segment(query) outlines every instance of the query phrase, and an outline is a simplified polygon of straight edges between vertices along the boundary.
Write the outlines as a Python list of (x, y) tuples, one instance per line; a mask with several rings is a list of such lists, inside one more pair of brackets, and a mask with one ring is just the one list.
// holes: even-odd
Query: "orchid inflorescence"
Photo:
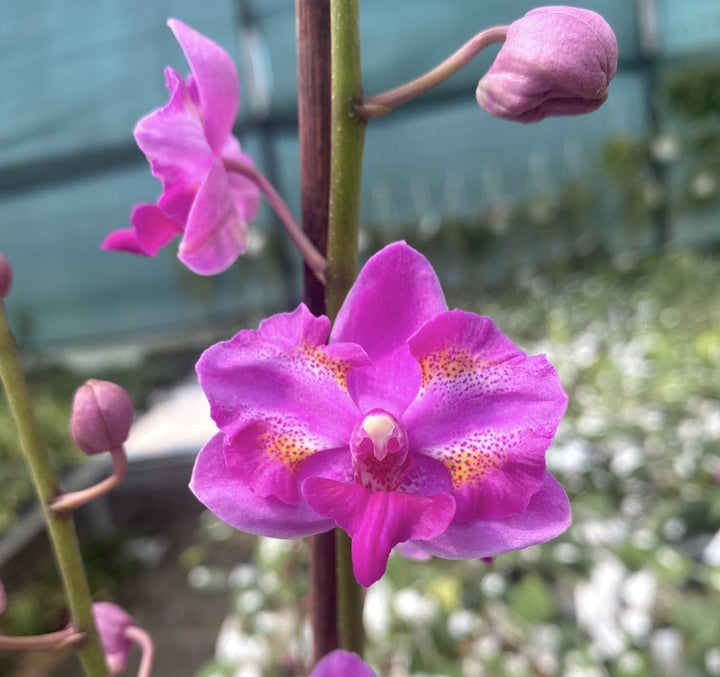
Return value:
[[(358, 584), (367, 587), (382, 578), (392, 551), (420, 558), (486, 558), (547, 541), (567, 529), (571, 520), (569, 497), (546, 468), (545, 457), (568, 402), (557, 374), (544, 356), (527, 356), (489, 318), (447, 307), (437, 275), (427, 259), (402, 241), (387, 245), (366, 262), (333, 319), (304, 303), (206, 349), (196, 368), (218, 430), (199, 453), (190, 483), (194, 494), (218, 517), (234, 527), (255, 534), (286, 538), (306, 537), (339, 528), (351, 539), (351, 569)], [(246, 249), (249, 223), (257, 216), (262, 193), (279, 217), (310, 270), (327, 288), (344, 278), (308, 238), (269, 181), (257, 169), (232, 132), (240, 101), (239, 79), (232, 59), (220, 46), (175, 18), (168, 21), (192, 71), (185, 79), (169, 66), (164, 73), (170, 101), (137, 122), (133, 135), (163, 187), (157, 202), (137, 205), (130, 216), (131, 227), (110, 232), (101, 248), (152, 257), (179, 236), (178, 259), (197, 275), (215, 275), (229, 268)], [(347, 101), (348, 117), (360, 126), (443, 82), (488, 46), (503, 42), (495, 61), (477, 86), (476, 99), (492, 116), (528, 123), (550, 116), (588, 113), (602, 104), (617, 67), (617, 41), (603, 18), (588, 10), (553, 5), (536, 9), (509, 25), (484, 29), (431, 72), (386, 93)], [(70, 430), (77, 447), (89, 456), (109, 451), (115, 465), (111, 476), (90, 489), (60, 495), (47, 492), (55, 484), (40, 477), (38, 493), (45, 502), (50, 530), (59, 529), (77, 507), (115, 487), (124, 477), (127, 462), (123, 448), (135, 414), (128, 394), (115, 384), (90, 379), (75, 395)], [(144, 649), (139, 675), (150, 675), (153, 653), (150, 639), (119, 606), (99, 601), (86, 628), (71, 623), (55, 644), (86, 641), (93, 621), (109, 671), (122, 672), (134, 642)], [(340, 649), (318, 658), (313, 677), (347, 674), (368, 677), (374, 673), (358, 654)], [(13, 281), (9, 264), (0, 252), (0, 309)]]

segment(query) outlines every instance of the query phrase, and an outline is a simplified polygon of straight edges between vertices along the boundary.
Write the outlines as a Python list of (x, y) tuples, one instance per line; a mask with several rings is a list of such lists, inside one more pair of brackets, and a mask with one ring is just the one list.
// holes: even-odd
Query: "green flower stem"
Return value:
[(48, 530), (68, 602), (73, 625), (87, 633), (87, 639), (78, 650), (79, 657), (87, 677), (108, 677), (104, 654), (99, 642), (92, 613), (92, 601), (74, 523), (70, 516), (57, 516), (47, 507), (58, 493), (56, 477), (45, 445), (39, 431), (27, 384), (20, 361), (15, 341), (7, 321), (4, 305), (0, 300), (0, 376), (6, 392), (9, 406), (17, 427), (21, 448), (29, 468), (36, 491), (44, 512)]
[(359, 0), (331, 0), (331, 152), (327, 278), (326, 295), (327, 315), (334, 319), (356, 277), (358, 253), (358, 230), (365, 121), (356, 115), (353, 107), (362, 100), (362, 87), (360, 65)]
[(389, 112), (396, 107), (426, 92), (440, 84), (456, 73), (466, 65), (477, 55), (487, 47), (505, 40), (508, 27), (503, 25), (489, 28), (478, 33), (443, 62), (423, 75), (411, 81), (384, 93), (363, 99), (356, 107), (356, 113), (363, 118), (374, 118), (379, 117)]
[[(355, 114), (354, 106), (362, 99), (362, 87), (360, 61), (359, 0), (330, 0), (331, 39), (331, 104), (329, 217), (327, 281), (325, 298), (327, 315), (334, 320), (357, 275), (359, 213), (365, 121)], [(338, 636), (340, 647), (363, 655), (363, 628), (362, 623), (363, 591), (353, 576), (350, 539), (344, 532), (336, 529), (336, 558), (338, 610)]]

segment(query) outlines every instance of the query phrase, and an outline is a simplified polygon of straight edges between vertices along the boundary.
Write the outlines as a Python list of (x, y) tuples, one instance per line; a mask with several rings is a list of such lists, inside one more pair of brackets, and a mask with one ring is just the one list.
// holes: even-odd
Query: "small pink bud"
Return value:
[(5, 590), (3, 585), (0, 580), (0, 615), (5, 611), (7, 604), (7, 599)]
[(134, 414), (134, 407), (129, 395), (124, 389), (112, 382), (90, 379), (75, 392), (70, 423), (70, 433), (76, 445), (86, 454), (93, 455), (120, 447), (128, 437)]
[(348, 652), (344, 650), (338, 649), (326, 655), (318, 662), (309, 677), (336, 677), (340, 675), (346, 675), (349, 677), (375, 677), (374, 671), (357, 654)]
[(7, 297), (11, 289), (12, 283), (12, 269), (6, 256), (0, 251), (0, 298), (4, 298)]
[(563, 6), (548, 6), (534, 9), (509, 26), (506, 39), (490, 69), (477, 85), (476, 97), (480, 105), (493, 116), (525, 123), (537, 122), (548, 116), (578, 115), (594, 111), (606, 100), (608, 87), (617, 70), (618, 46), (614, 33), (602, 16), (589, 10)]
[(126, 636), (126, 630), (135, 625), (133, 618), (119, 606), (108, 602), (93, 603), (93, 614), (102, 646), (105, 653), (107, 666), (112, 675), (118, 674), (124, 670), (130, 653), (133, 647), (133, 641)]

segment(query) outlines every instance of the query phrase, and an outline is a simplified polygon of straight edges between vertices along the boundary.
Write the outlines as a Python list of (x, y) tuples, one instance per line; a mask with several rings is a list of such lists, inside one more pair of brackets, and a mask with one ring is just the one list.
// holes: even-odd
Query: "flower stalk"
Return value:
[(223, 164), (227, 170), (249, 178), (266, 197), (270, 205), (280, 220), (308, 267), (319, 281), (325, 283), (324, 273), (327, 265), (324, 256), (319, 252), (300, 227), (289, 209), (279, 194), (265, 176), (252, 165), (232, 158), (223, 158)]
[[(321, 252), (327, 252), (330, 160), (330, 75), (328, 65), (330, 61), (330, 13), (329, 0), (296, 0), (296, 33), (298, 76), (298, 127), (302, 229)], [(309, 606), (313, 640), (312, 662), (316, 663), (338, 648), (336, 571), (335, 566), (335, 533), (331, 530), (309, 537)], [(304, 278), (304, 303), (317, 316), (325, 314), (325, 289), (306, 267)]]
[(31, 636), (12, 636), (0, 635), (0, 650), (7, 649), (29, 649), (62, 648), (73, 646), (77, 647), (83, 642), (86, 637), (86, 633), (71, 626), (69, 626), (61, 630), (55, 632)]
[(154, 660), (154, 644), (149, 634), (143, 629), (137, 626), (130, 626), (124, 630), (124, 636), (136, 644), (141, 649), (141, 660), (136, 677), (151, 677)]
[[(363, 98), (360, 59), (359, 0), (330, 0), (331, 39), (331, 119), (330, 142), (331, 150), (327, 282), (325, 299), (327, 314), (333, 321), (357, 275), (359, 217), (362, 171), (362, 160), (366, 120), (356, 114), (355, 106)], [(362, 589), (354, 577), (349, 536), (336, 528), (336, 558), (338, 631), (340, 648), (363, 655), (362, 611), (363, 607)]]
[(110, 450), (113, 461), (113, 471), (111, 475), (97, 484), (82, 490), (61, 494), (51, 501), (49, 507), (51, 511), (58, 515), (66, 514), (103, 495), (118, 486), (125, 476), (127, 469), (127, 457), (123, 446)]
[(507, 34), (508, 26), (503, 25), (489, 28), (479, 32), (444, 61), (423, 75), (411, 81), (381, 94), (365, 98), (355, 106), (355, 111), (358, 116), (364, 119), (376, 118), (385, 115), (398, 106), (426, 92), (444, 82), (473, 60), (477, 55), (487, 47), (504, 41)]
[(73, 520), (66, 515), (57, 515), (48, 507), (57, 494), (57, 482), (47, 449), (40, 433), (14, 338), (7, 321), (4, 305), (0, 300), (0, 377), (6, 392), (9, 407), (17, 426), (21, 449), (31, 474), (34, 486), (43, 510), (50, 538), (69, 605), (73, 625), (86, 631), (87, 638), (78, 649), (78, 654), (87, 677), (108, 677), (104, 655), (98, 640), (91, 609), (92, 601)]
[(359, 216), (363, 145), (366, 125), (365, 120), (356, 114), (355, 107), (362, 99), (362, 86), (360, 65), (359, 0), (331, 0), (330, 8), (331, 14), (331, 152), (327, 282), (326, 295), (327, 314), (333, 321), (357, 274)]

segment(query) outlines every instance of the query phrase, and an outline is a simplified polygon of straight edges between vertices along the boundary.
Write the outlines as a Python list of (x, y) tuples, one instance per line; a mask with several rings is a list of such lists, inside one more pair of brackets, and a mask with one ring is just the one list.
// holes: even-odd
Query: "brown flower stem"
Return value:
[(349, 536), (340, 529), (335, 529), (336, 535), (338, 594), (338, 624), (339, 642), (342, 649), (362, 655), (364, 646), (365, 637), (363, 621), (364, 591), (356, 580), (353, 572), (351, 546), (352, 542)]
[(62, 630), (46, 634), (31, 636), (10, 636), (0, 635), (0, 649), (32, 649), (55, 648), (63, 648), (71, 646), (78, 646), (86, 639), (86, 633), (78, 630), (72, 626), (68, 626)]
[(124, 479), (127, 469), (127, 457), (123, 446), (110, 450), (114, 463), (112, 475), (94, 485), (85, 489), (62, 494), (54, 498), (48, 506), (51, 511), (59, 515), (70, 512), (112, 490)]
[(488, 46), (504, 41), (507, 33), (508, 26), (497, 26), (481, 31), (440, 64), (423, 75), (409, 82), (380, 94), (362, 99), (355, 107), (356, 114), (364, 119), (376, 118), (386, 114), (398, 106), (426, 92), (442, 83), (464, 67), (476, 56)]
[[(330, 0), (296, 0), (296, 26), (298, 97), (298, 120), (299, 160), (302, 229), (322, 255), (327, 256), (330, 165), (330, 130), (331, 110), (330, 85)], [(325, 314), (325, 288), (306, 268), (304, 278), (304, 302), (315, 316)]]
[(236, 160), (227, 158), (222, 161), (227, 170), (244, 176), (252, 181), (261, 191), (285, 228), (288, 234), (303, 258), (308, 267), (319, 280), (324, 283), (325, 279), (326, 260), (324, 256), (320, 253), (302, 230), (284, 201), (267, 178), (258, 170), (253, 165)]
[[(296, 0), (296, 32), (298, 75), (298, 124), (302, 226), (308, 237), (322, 253), (327, 253), (330, 162), (330, 127), (331, 113), (330, 82), (330, 0)], [(338, 648), (336, 571), (335, 566), (335, 535), (333, 530), (309, 537), (309, 604), (313, 643), (312, 662), (316, 663), (325, 655)], [(316, 317), (325, 314), (325, 288), (306, 270), (304, 277), (304, 302)]]
[(154, 661), (154, 644), (149, 634), (144, 630), (137, 626), (129, 626), (124, 632), (125, 637), (129, 639), (139, 646), (141, 650), (141, 660), (136, 677), (150, 677)]

